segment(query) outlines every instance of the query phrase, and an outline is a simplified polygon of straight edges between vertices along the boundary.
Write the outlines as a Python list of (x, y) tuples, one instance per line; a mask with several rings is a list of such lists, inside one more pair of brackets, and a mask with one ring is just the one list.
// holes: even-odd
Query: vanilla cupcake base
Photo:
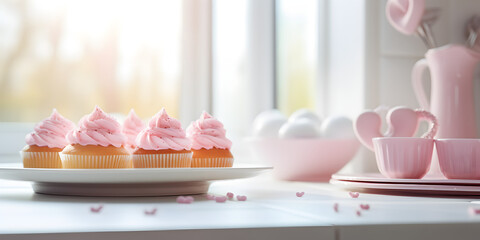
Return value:
[(234, 159), (229, 149), (218, 149), (220, 148), (215, 148), (207, 149), (203, 148), (199, 149), (192, 149), (192, 168), (225, 168), (233, 166)]
[[(130, 146), (125, 147), (125, 149), (131, 154), (133, 153), (136, 147)], [(134, 160), (130, 159), (127, 165), (127, 168), (133, 168), (133, 161)]]
[(191, 167), (194, 168), (221, 168), (232, 167), (233, 165), (234, 159), (232, 158), (193, 158)]
[(59, 156), (59, 152), (29, 152), (21, 151), (20, 153), (22, 157), (23, 161), (23, 164), (24, 168), (62, 168), (62, 162)]
[(192, 158), (192, 153), (190, 152), (188, 153), (176, 153), (154, 154), (136, 154), (132, 155), (133, 167), (136, 168), (188, 168), (191, 166)]
[(101, 168), (105, 169), (112, 168), (127, 168), (129, 163), (131, 159), (130, 155), (80, 155), (62, 154), (61, 152), (60, 157), (64, 168), (77, 169), (94, 169)]
[(133, 164), (133, 159), (130, 159), (127, 165), (127, 168), (133, 168), (134, 167)]

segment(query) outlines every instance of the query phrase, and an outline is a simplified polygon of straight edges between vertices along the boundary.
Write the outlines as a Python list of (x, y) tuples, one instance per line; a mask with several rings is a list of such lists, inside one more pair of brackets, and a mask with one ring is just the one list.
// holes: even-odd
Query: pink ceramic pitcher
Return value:
[[(429, 111), (437, 117), (439, 124), (438, 132), (435, 138), (477, 138), (477, 130), (475, 118), (475, 114), (473, 88), (473, 74), (476, 66), (480, 59), (480, 53), (473, 50), (462, 45), (447, 45), (442, 47), (431, 49), (426, 53), (425, 58), (418, 61), (413, 68), (412, 75), (412, 82), (415, 93), (421, 107)], [(422, 76), (427, 67), (430, 69), (431, 79), (431, 92), (430, 105), (426, 95), (422, 83)]]

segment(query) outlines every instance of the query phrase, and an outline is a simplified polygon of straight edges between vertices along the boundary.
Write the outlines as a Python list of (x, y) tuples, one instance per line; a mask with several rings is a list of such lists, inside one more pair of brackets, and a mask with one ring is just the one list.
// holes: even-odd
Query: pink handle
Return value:
[(386, 118), (386, 122), (388, 126), (388, 130), (383, 134), (381, 130), (382, 121), (380, 115), (373, 111), (366, 111), (359, 115), (355, 121), (354, 128), (355, 133), (360, 142), (370, 150), (374, 151), (373, 139), (380, 137), (412, 137), (417, 130), (420, 121), (427, 121), (431, 123), (430, 130), (421, 137), (426, 138), (433, 138), (436, 134), (438, 127), (438, 122), (432, 114), (424, 110), (414, 110), (404, 107), (395, 107), (389, 111)]
[(433, 139), (435, 136), (438, 130), (438, 122), (435, 116), (429, 112), (424, 110), (416, 110), (414, 111), (418, 114), (419, 120), (423, 120), (431, 123), (431, 125), (428, 131), (422, 135), (422, 138)]
[(418, 126), (419, 116), (417, 112), (409, 108), (403, 107), (396, 107), (389, 110), (386, 117), (386, 121), (388, 128), (384, 134), (381, 130), (382, 120), (378, 113), (371, 111), (366, 111), (358, 116), (354, 124), (354, 130), (359, 141), (370, 150), (374, 151), (373, 138), (382, 137), (410, 137), (414, 135)]
[(428, 67), (428, 63), (427, 63), (426, 59), (422, 59), (418, 61), (417, 61), (414, 66), (412, 70), (412, 84), (417, 100), (419, 103), (421, 108), (425, 109), (425, 110), (429, 111), (430, 107), (430, 105), (423, 86), (422, 81), (423, 74)]

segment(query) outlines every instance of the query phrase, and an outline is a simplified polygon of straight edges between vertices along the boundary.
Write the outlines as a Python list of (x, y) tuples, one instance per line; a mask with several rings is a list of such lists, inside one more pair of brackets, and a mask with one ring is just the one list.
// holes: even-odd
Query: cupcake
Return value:
[(130, 159), (130, 153), (122, 146), (125, 142), (125, 137), (122, 133), (120, 124), (115, 119), (104, 112), (97, 106), (92, 113), (83, 117), (78, 123), (78, 127), (68, 133), (66, 137), (69, 144), (64, 149), (60, 155), (64, 168), (126, 168)]
[(186, 137), (185, 131), (181, 127), (181, 123), (177, 120), (168, 116), (164, 108), (153, 117), (149, 122), (148, 127), (140, 132), (137, 137), (136, 142), (137, 147), (132, 156), (134, 168), (189, 168), (191, 164), (191, 158), (192, 154), (190, 150), (191, 143)]
[(187, 129), (187, 136), (192, 142), (192, 168), (209, 167), (232, 167), (234, 160), (230, 150), (232, 143), (229, 139), (226, 138), (226, 131), (221, 122), (214, 118), (206, 112), (202, 112), (201, 118), (191, 124)]
[(74, 123), (62, 116), (54, 109), (51, 115), (36, 125), (33, 132), (27, 135), (25, 139), (27, 144), (21, 152), (23, 160), (23, 164), (25, 168), (62, 168), (62, 163), (60, 159), (59, 154), (63, 149), (68, 144), (65, 137), (67, 133), (75, 127)]
[[(126, 139), (125, 147), (131, 154), (136, 149), (136, 145), (135, 141), (138, 134), (139, 133), (145, 128), (145, 124), (144, 123), (135, 113), (133, 109), (131, 109), (131, 110), (126, 118), (122, 127), (122, 133), (125, 135)], [(131, 159), (129, 162), (129, 168), (133, 168), (133, 162)]]

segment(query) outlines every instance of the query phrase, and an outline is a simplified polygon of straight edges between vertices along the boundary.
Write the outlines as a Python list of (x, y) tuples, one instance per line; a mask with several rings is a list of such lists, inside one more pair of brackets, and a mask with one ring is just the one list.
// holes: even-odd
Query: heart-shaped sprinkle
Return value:
[(103, 209), (103, 205), (100, 205), (95, 207), (93, 206), (90, 207), (90, 211), (94, 213), (98, 213)]
[(480, 215), (480, 210), (479, 208), (469, 207), (468, 211), (471, 216), (473, 216)]
[(229, 192), (225, 195), (230, 199), (232, 199), (234, 196), (234, 194), (230, 192)]
[(350, 197), (353, 198), (358, 198), (359, 197), (359, 193), (357, 192), (349, 192)]
[(357, 210), (356, 213), (357, 216), (360, 217), (362, 215), (360, 210)]
[(178, 203), (185, 204), (189, 204), (193, 202), (194, 200), (194, 198), (190, 196), (179, 196), (178, 198), (177, 196), (176, 202)]
[(145, 215), (155, 215), (157, 211), (157, 208), (154, 208), (150, 210), (146, 210), (144, 211)]
[(370, 208), (369, 204), (360, 204), (360, 208), (363, 210), (369, 210)]
[(247, 197), (246, 196), (238, 195), (237, 196), (237, 200), (240, 201), (246, 201), (247, 199)]
[(215, 200), (215, 195), (207, 194), (206, 197), (208, 200)]
[(215, 201), (218, 203), (222, 203), (226, 202), (227, 198), (228, 197), (222, 196), (217, 196), (219, 197), (215, 197)]
[(334, 211), (338, 213), (339, 209), (339, 204), (338, 203), (334, 203), (333, 207)]
[(301, 197), (306, 193), (302, 192), (297, 192), (296, 195), (297, 197)]

